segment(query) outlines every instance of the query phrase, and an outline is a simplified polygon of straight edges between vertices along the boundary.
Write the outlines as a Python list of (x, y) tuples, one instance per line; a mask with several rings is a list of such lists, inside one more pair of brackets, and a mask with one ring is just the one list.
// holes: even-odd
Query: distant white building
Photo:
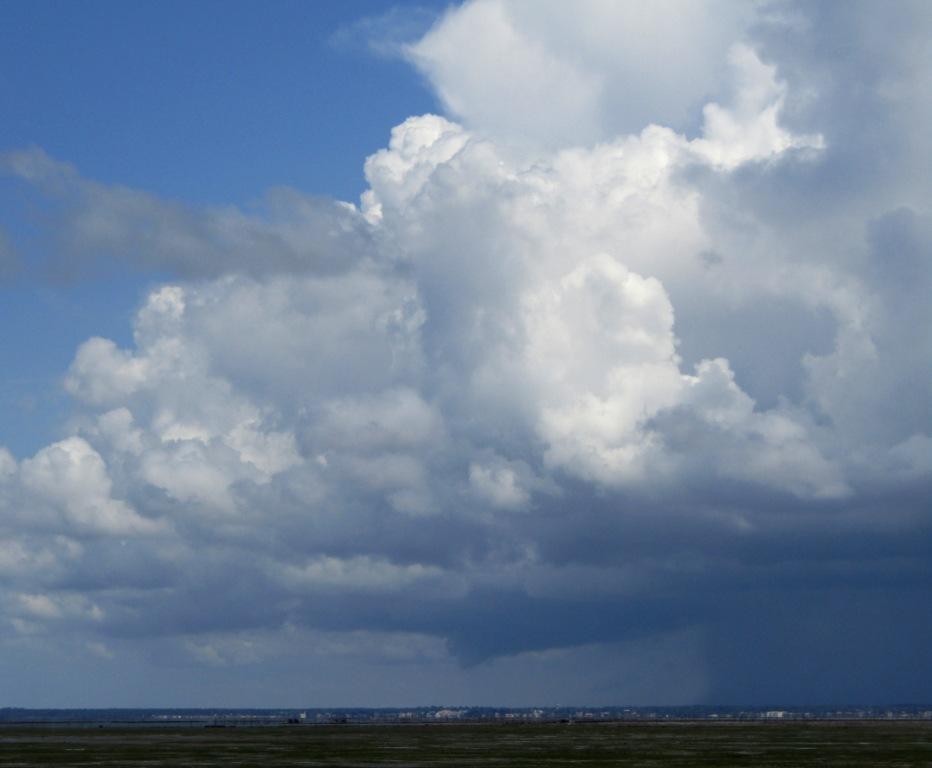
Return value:
[(438, 710), (433, 714), (436, 719), (454, 719), (462, 717), (464, 711), (460, 710), (446, 709), (447, 708)]

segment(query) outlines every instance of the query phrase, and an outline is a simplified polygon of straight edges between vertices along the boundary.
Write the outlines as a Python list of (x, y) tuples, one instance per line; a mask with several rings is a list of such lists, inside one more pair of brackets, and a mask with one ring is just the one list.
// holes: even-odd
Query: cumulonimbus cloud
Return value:
[[(175, 271), (177, 278), (151, 292), (137, 313), (130, 348), (96, 337), (79, 346), (64, 382), (75, 403), (72, 435), (24, 460), (0, 452), (0, 572), (8, 573), (4, 614), (18, 633), (40, 633), (65, 621), (79, 633), (106, 638), (158, 630), (200, 648), (220, 647), (219, 634), (300, 626), (312, 632), (374, 632), (443, 640), (466, 661), (661, 634), (734, 623), (727, 582), (793, 581), (780, 564), (792, 559), (803, 582), (822, 586), (833, 567), (874, 574), (875, 558), (855, 556), (863, 538), (897, 525), (928, 531), (915, 503), (930, 482), (929, 199), (909, 188), (893, 208), (885, 186), (875, 208), (820, 178), (845, 139), (834, 124), (811, 124), (781, 61), (766, 60), (771, 31), (793, 15), (774, 13), (751, 38), (747, 9), (724, 4), (725, 20), (705, 21), (684, 55), (702, 64), (689, 73), (665, 56), (679, 34), (628, 4), (545, 5), (479, 0), (448, 12), (407, 54), (426, 73), (457, 122), (432, 114), (407, 119), (365, 164), (369, 187), (358, 206), (277, 192), (263, 213), (191, 209), (138, 191), (94, 183), (36, 150), (6, 156), (5, 167), (59, 201), (58, 240), (73, 253), (101, 252)], [(824, 217), (771, 197), (823, 183)], [(609, 21), (629, 43), (647, 33), (659, 46), (639, 61), (604, 33)], [(226, 596), (190, 614), (193, 596), (222, 584)], [(887, 546), (911, 574), (916, 553), (895, 537)], [(830, 556), (818, 550), (842, 529), (842, 551)], [(724, 618), (707, 595), (718, 587), (727, 593)], [(488, 56), (458, 44), (481, 33)], [(671, 4), (669, 12), (695, 15), (699, 6)]]

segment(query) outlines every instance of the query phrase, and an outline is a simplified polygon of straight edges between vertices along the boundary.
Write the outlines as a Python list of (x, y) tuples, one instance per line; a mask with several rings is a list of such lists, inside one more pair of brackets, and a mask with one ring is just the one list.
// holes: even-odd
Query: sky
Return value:
[(0, 6), (0, 707), (796, 704), (932, 702), (932, 186), (932, 8), (925, 2), (470, 0), (462, 3), (8, 2)]

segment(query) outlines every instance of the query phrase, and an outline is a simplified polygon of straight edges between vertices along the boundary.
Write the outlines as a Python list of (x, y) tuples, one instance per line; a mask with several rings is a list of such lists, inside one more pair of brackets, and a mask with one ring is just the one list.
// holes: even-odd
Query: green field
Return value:
[(92, 727), (0, 726), (0, 764), (5, 768), (20, 766), (320, 766), (525, 766), (529, 768), (541, 766), (755, 766), (932, 766), (932, 722), (854, 723), (814, 722), (737, 724), (689, 723), (619, 723), (591, 724), (316, 726), (215, 728), (193, 727)]

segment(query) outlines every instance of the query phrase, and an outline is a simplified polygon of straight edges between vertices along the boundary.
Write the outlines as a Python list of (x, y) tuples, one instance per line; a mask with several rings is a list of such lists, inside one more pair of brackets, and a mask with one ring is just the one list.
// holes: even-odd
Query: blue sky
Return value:
[(462, 3), (4, 3), (0, 9), (0, 664), (6, 704), (22, 706), (329, 706), (929, 702), (932, 494), (932, 203), (926, 170), (932, 166), (932, 15), (926, 2), (637, 2), (474, 0)]
[[(370, 54), (366, 38), (353, 28), (362, 19), (380, 19), (397, 7), (391, 2), (279, 3), (272, 14), (260, 3), (82, 2), (5, 3), (0, 36), (0, 102), (6, 105), (0, 139), (3, 150), (38, 146), (101, 182), (144, 188), (166, 198), (201, 204), (250, 205), (270, 187), (291, 186), (309, 194), (355, 201), (365, 186), (360, 160), (382, 146), (389, 129), (409, 115), (435, 110), (436, 101), (422, 77), (398, 59)], [(93, 280), (65, 275), (50, 281), (19, 280), (0, 286), (5, 375), (0, 396), (0, 441), (20, 454), (33, 452), (59, 434), (63, 416), (59, 381), (79, 342), (95, 334), (128, 341), (131, 317), (146, 287), (160, 276), (123, 271), (119, 274), (97, 274)], [(4, 224), (14, 235), (29, 272), (41, 272), (50, 245), (25, 224), (41, 214), (42, 203), (20, 185), (5, 183), (0, 190)], [(386, 19), (407, 33), (423, 29), (446, 5), (426, 2), (402, 7)]]
[[(331, 42), (335, 34), (362, 18), (383, 15), (394, 6), (388, 2), (277, 3), (273, 13), (260, 3), (100, 2), (41, 2), (5, 4), (2, 31), (2, 100), (10, 106), (1, 133), (5, 147), (39, 145), (55, 157), (67, 158), (89, 176), (102, 181), (144, 187), (160, 195), (201, 203), (246, 204), (270, 186), (290, 185), (309, 193), (355, 200), (364, 187), (360, 160), (382, 146), (388, 129), (410, 115), (435, 109), (435, 99), (416, 73), (400, 61), (366, 56), (364, 40), (352, 45)], [(413, 25), (440, 11), (445, 4), (424, 2), (413, 7)]]

